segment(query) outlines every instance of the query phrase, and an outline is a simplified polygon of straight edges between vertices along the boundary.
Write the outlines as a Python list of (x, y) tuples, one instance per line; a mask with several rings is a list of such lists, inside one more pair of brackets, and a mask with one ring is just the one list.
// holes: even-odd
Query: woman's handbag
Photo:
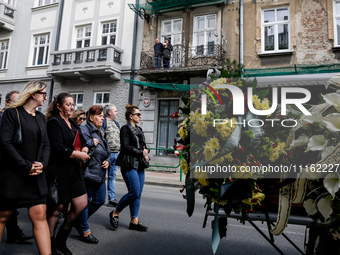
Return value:
[(143, 157), (141, 157), (139, 168), (149, 168), (149, 160), (148, 163), (144, 157)]
[(15, 108), (17, 113), (18, 122), (19, 124), (19, 128), (15, 131), (12, 141), (15, 144), (21, 144), (23, 142), (22, 129), (21, 123), (20, 121), (19, 114), (17, 108)]
[(50, 185), (49, 183), (48, 189), (49, 193), (48, 194), (48, 201), (56, 205), (59, 204), (59, 199), (58, 188), (58, 184), (56, 179), (54, 179), (54, 180)]

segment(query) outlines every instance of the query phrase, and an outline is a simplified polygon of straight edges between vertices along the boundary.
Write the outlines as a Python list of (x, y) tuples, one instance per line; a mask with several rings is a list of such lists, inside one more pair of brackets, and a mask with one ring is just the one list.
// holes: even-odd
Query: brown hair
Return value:
[(64, 92), (61, 93), (54, 97), (54, 99), (49, 105), (46, 114), (46, 119), (48, 120), (53, 117), (58, 115), (59, 114), (59, 110), (57, 107), (58, 103), (61, 106), (65, 101), (66, 98), (72, 97), (72, 95), (68, 93)]
[(85, 116), (85, 111), (80, 108), (79, 108), (77, 109), (73, 112), (73, 113), (70, 118), (75, 119), (76, 119), (82, 115), (84, 114)]
[(139, 110), (138, 106), (134, 105), (131, 105), (129, 104), (125, 106), (126, 110), (125, 115), (126, 120), (129, 121), (130, 121), (130, 115), (134, 113), (137, 108)]
[(91, 107), (90, 107), (86, 114), (86, 120), (89, 121), (90, 121), (90, 116), (97, 115), (101, 114), (103, 111), (103, 107), (100, 105), (95, 105)]

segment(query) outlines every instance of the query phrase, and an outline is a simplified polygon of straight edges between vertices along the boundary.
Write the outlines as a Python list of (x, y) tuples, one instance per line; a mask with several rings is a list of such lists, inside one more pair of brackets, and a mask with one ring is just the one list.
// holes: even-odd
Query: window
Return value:
[(194, 19), (194, 41), (193, 45), (197, 47), (193, 49), (193, 55), (214, 54), (215, 50), (214, 51), (217, 34), (216, 20), (216, 16), (215, 14), (212, 14), (208, 15), (196, 16)]
[(71, 93), (72, 96), (74, 100), (75, 109), (82, 108), (83, 104), (83, 93)]
[(50, 39), (50, 35), (48, 34), (43, 34), (34, 37), (34, 49), (32, 65), (46, 65), (48, 60), (49, 45)]
[(57, 3), (57, 0), (39, 0), (38, 6), (41, 6), (50, 4)]
[(15, 2), (15, 0), (4, 0), (4, 4), (5, 3), (9, 5), (14, 6)]
[(335, 38), (334, 43), (335, 41), (335, 46), (340, 46), (340, 1), (335, 1), (332, 3), (334, 3), (333, 7), (334, 13), (334, 26)]
[(96, 92), (94, 96), (94, 104), (96, 105), (100, 105), (104, 106), (109, 103), (110, 93), (108, 92)]
[(102, 30), (101, 45), (106, 45), (111, 44), (115, 45), (116, 39), (116, 33), (117, 25), (117, 21), (113, 21), (111, 22), (103, 23), (102, 26)]
[(91, 24), (90, 26), (86, 26), (77, 28), (76, 31), (76, 48), (81, 48), (88, 47), (90, 46), (91, 32), (91, 28), (92, 30)]
[[(179, 104), (178, 100), (159, 100), (158, 123), (158, 127), (157, 148), (173, 148), (174, 142), (174, 138), (176, 138), (177, 130), (178, 128), (176, 124), (178, 120), (172, 118), (172, 114), (178, 111)], [(169, 151), (157, 150), (157, 155), (165, 155), (169, 154)], [(173, 154), (172, 150), (170, 153)]]
[(9, 44), (9, 40), (4, 40), (6, 41), (0, 41), (0, 69), (6, 69), (7, 64), (8, 48)]
[(289, 50), (289, 7), (279, 7), (279, 8), (263, 10), (262, 20), (262, 28), (263, 26), (262, 33), (263, 51), (265, 52), (272, 51), (276, 51)]
[(162, 33), (161, 37), (161, 41), (164, 43), (166, 39), (170, 39), (172, 45), (181, 44), (182, 42), (182, 19), (172, 19), (170, 20), (166, 20), (162, 21), (162, 26), (161, 33)]

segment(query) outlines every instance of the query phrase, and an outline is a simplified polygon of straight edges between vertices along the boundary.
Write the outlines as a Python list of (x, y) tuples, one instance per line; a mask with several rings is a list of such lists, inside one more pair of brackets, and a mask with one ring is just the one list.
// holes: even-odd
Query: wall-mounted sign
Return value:
[(145, 97), (143, 103), (144, 107), (148, 107), (151, 103), (151, 101), (149, 97)]

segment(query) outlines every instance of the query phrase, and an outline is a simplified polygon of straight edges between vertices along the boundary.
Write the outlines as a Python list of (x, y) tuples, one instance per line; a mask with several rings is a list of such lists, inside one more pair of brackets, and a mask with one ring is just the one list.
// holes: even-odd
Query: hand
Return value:
[(104, 161), (102, 164), (102, 168), (107, 169), (109, 166), (109, 162), (108, 161)]
[(147, 163), (148, 161), (149, 163), (149, 157), (147, 156), (145, 157), (144, 157)]
[(84, 147), (80, 150), (83, 152), (88, 153), (89, 151), (88, 147)]
[(94, 146), (96, 146), (100, 143), (99, 140), (100, 139), (94, 138), (93, 137)]
[(148, 149), (145, 148), (145, 146), (143, 146), (143, 157), (145, 158), (148, 154)]
[(90, 158), (90, 157), (87, 153), (78, 151), (73, 151), (72, 156), (71, 154), (71, 158), (79, 159), (81, 161), (85, 161), (85, 160)]
[(29, 175), (40, 175), (43, 171), (43, 164), (40, 162), (35, 161), (32, 165), (32, 166), (29, 172)]

